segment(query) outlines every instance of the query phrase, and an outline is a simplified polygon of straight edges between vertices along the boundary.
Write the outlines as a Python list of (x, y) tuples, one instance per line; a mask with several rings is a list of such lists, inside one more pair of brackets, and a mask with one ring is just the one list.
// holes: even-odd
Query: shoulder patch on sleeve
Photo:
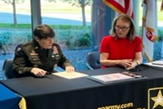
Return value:
[(17, 46), (16, 51), (17, 52), (21, 51), (22, 49), (22, 47), (21, 46)]

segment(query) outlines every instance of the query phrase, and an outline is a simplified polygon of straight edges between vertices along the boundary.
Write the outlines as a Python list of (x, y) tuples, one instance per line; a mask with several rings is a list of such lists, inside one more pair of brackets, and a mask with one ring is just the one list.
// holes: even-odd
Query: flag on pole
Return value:
[(154, 43), (157, 39), (157, 9), (156, 5), (157, 1), (155, 0), (144, 0), (143, 3), (143, 17), (142, 28), (143, 26), (142, 37), (143, 41), (144, 51), (143, 51), (146, 58), (149, 62), (153, 60)]
[(133, 11), (133, 5), (132, 0), (103, 0), (104, 3), (114, 10), (120, 14), (122, 14), (120, 13), (126, 14), (132, 17), (133, 18), (134, 18)]

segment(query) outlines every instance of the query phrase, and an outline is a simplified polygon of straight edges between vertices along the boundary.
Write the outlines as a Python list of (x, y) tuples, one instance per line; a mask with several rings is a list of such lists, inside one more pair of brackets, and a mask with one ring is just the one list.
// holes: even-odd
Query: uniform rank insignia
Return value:
[(53, 54), (58, 54), (58, 50), (56, 46), (54, 46), (53, 49)]
[(31, 55), (38, 55), (38, 53), (36, 53), (33, 49), (31, 53), (29, 54)]

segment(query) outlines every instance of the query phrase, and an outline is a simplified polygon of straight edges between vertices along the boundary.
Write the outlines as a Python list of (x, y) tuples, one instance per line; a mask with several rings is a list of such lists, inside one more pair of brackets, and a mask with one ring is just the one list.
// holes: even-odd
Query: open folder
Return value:
[(88, 78), (93, 80), (104, 84), (117, 81), (128, 80), (136, 78), (140, 78), (143, 76), (129, 72), (120, 72), (122, 73), (118, 73), (104, 74), (100, 75), (88, 76)]

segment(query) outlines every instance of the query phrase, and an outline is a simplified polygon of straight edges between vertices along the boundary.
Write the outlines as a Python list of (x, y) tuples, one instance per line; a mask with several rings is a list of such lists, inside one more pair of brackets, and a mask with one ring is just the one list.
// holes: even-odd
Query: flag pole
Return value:
[[(146, 0), (143, 0), (143, 2), (142, 2), (142, 7), (143, 7), (143, 16), (142, 16), (142, 40), (144, 40), (144, 38), (145, 36), (144, 35), (145, 34), (144, 31), (146, 27), (146, 18), (147, 18), (147, 6), (146, 6), (147, 4), (146, 4)], [(145, 51), (145, 46), (143, 42), (143, 53), (148, 62), (150, 62), (151, 60)], [(146, 4), (146, 5), (145, 4)]]
[(134, 12), (134, 17), (133, 17), (135, 24), (137, 32), (138, 34), (139, 30), (139, 20), (140, 22), (139, 15), (139, 9), (138, 11), (139, 7), (140, 0), (133, 0), (133, 12), (134, 10), (133, 14)]

